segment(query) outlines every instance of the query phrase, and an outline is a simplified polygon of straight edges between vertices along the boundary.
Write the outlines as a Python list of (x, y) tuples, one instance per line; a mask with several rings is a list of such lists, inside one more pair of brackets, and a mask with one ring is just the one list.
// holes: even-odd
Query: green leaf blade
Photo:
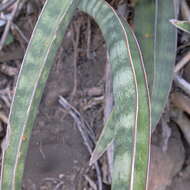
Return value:
[[(173, 78), (173, 69), (175, 62), (176, 50), (177, 38), (177, 34), (176, 29), (169, 24), (169, 20), (172, 18), (175, 18), (175, 12), (174, 1), (168, 0), (163, 1), (155, 0), (157, 1), (149, 0), (143, 0), (137, 3), (136, 13), (135, 20), (135, 32), (140, 42), (140, 47), (142, 51), (144, 61), (149, 83), (149, 88), (151, 92), (152, 126), (152, 130), (153, 132), (163, 112), (167, 101)], [(140, 21), (141, 23), (143, 18), (143, 27), (151, 28), (151, 35), (153, 32), (153, 38), (145, 40), (143, 36), (144, 36), (145, 32), (141, 29)], [(151, 17), (151, 23), (149, 20)]]
[(135, 70), (137, 83), (138, 97), (138, 118), (137, 123), (138, 125), (136, 131), (136, 144), (134, 158), (135, 158), (134, 162), (135, 162), (133, 177), (132, 186), (131, 184), (132, 189), (136, 190), (145, 189), (147, 188), (149, 171), (150, 153), (151, 128), (151, 116), (150, 95), (148, 85), (147, 77), (140, 49), (136, 38), (135, 35), (128, 24), (127, 23), (123, 21), (123, 24), (129, 40), (129, 46)]
[(190, 33), (190, 22), (188, 21), (182, 21), (174, 19), (171, 19), (170, 22), (176, 27), (181, 30), (185, 32)]
[[(175, 12), (174, 1), (171, 2), (170, 0), (162, 1), (157, 0), (156, 3), (157, 10), (156, 13), (155, 34), (154, 55), (154, 60), (155, 64), (154, 71), (154, 82), (153, 84), (151, 100), (152, 104), (152, 126), (153, 130), (154, 130), (160, 118), (166, 104), (167, 103), (170, 90), (173, 79), (173, 73), (176, 55), (177, 39), (177, 31), (174, 27), (169, 24), (170, 19), (175, 17)], [(162, 12), (161, 10), (168, 10)]]
[[(11, 134), (8, 149), (3, 151), (3, 167), (1, 177), (2, 181), (1, 186), (2, 189), (21, 189), (22, 180), (24, 166), (28, 145), (29, 140), (38, 109), (39, 104), (48, 75), (52, 63), (44, 64), (46, 63), (47, 55), (54, 40), (57, 29), (60, 23), (63, 19), (68, 20), (65, 24), (64, 30), (66, 30), (69, 21), (75, 10), (77, 6), (77, 1), (76, 4), (72, 4), (70, 1), (61, 0), (52, 2), (53, 1), (46, 1), (40, 17), (32, 36), (26, 55), (24, 59), (17, 84), (16, 91), (13, 102), (10, 115), (10, 126)], [(71, 15), (67, 15), (65, 18), (67, 10), (70, 10)], [(54, 57), (56, 51), (52, 51), (51, 57)], [(63, 5), (60, 8), (60, 2)]]

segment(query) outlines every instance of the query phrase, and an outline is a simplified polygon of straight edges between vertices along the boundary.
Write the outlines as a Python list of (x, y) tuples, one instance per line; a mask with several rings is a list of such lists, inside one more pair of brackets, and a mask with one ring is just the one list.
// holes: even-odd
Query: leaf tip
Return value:
[(94, 164), (102, 155), (102, 153), (101, 152), (97, 152), (96, 150), (92, 153), (89, 163), (90, 166)]

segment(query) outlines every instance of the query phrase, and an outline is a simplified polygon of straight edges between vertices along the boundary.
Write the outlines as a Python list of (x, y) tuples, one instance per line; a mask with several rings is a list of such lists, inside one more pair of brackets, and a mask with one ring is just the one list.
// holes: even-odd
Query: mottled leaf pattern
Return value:
[(13, 189), (20, 190), (21, 186), (24, 164), (25, 159), (29, 140), (34, 122), (37, 113), (38, 107), (42, 94), (54, 56), (56, 52), (56, 49), (52, 49), (51, 56), (48, 57), (49, 52), (54, 40), (59, 26), (63, 21), (65, 26), (62, 34), (64, 34), (69, 23), (77, 7), (77, 1), (63, 0), (53, 0), (55, 1), (48, 0), (45, 4), (40, 17), (34, 31), (28, 48), (26, 53), (18, 79), (16, 88), (16, 92), (11, 109), (11, 112), (9, 122), (9, 127), (11, 131), (11, 135), (9, 141), (9, 145), (7, 150), (3, 152), (3, 159), (2, 178), (1, 189), (5, 189), (9, 190)]

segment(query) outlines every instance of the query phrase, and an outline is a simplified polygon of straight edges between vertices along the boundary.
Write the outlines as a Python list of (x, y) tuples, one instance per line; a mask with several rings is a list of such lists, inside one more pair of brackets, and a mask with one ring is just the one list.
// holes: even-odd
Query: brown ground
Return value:
[[(73, 88), (73, 68), (74, 66), (73, 61), (74, 59), (71, 38), (66, 37), (63, 44), (58, 53), (57, 60), (53, 67), (42, 99), (36, 124), (33, 133), (30, 145), (30, 149), (26, 165), (25, 180), (25, 184), (35, 184), (39, 188), (42, 186), (51, 184), (49, 189), (52, 189), (54, 185), (54, 181), (58, 180), (58, 182), (63, 181), (64, 183), (63, 189), (76, 189), (76, 185), (81, 182), (77, 181), (81, 178), (80, 174), (87, 166), (89, 159), (89, 155), (83, 143), (83, 141), (77, 128), (71, 117), (67, 113), (66, 117), (63, 110), (58, 103), (58, 96), (61, 95), (69, 99), (71, 93)], [(90, 59), (87, 58), (84, 46), (86, 45), (85, 33), (84, 32), (80, 40), (80, 48), (82, 51), (79, 55), (77, 65), (77, 91), (71, 103), (76, 106), (89, 124), (96, 129), (100, 129), (102, 126), (102, 101), (100, 102), (92, 99), (96, 97), (91, 97), (91, 102), (96, 104), (85, 111), (83, 111), (84, 107), (88, 105), (90, 97), (85, 95), (84, 91), (88, 91), (94, 87), (102, 89), (105, 61), (105, 51), (103, 47), (103, 39), (100, 37), (93, 38), (91, 43), (102, 44), (98, 49), (94, 46), (90, 48)], [(86, 28), (86, 24), (84, 20), (81, 30)], [(93, 32), (99, 33), (96, 28)], [(46, 180), (47, 178), (51, 178), (51, 180)], [(69, 32), (72, 32), (70, 28)]]

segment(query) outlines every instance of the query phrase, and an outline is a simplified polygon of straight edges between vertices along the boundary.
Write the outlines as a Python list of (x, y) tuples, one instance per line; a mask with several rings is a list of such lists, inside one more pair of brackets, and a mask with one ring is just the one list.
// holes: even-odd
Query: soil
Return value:
[[(74, 87), (74, 53), (72, 45), (72, 31), (70, 27), (56, 57), (56, 60), (51, 71), (41, 102), (38, 115), (31, 139), (26, 165), (24, 177), (24, 186), (27, 190), (31, 186), (35, 189), (52, 189), (61, 184), (59, 189), (66, 189), (71, 190), (77, 189), (81, 179), (81, 175), (84, 175), (84, 171), (88, 164), (90, 156), (85, 146), (78, 130), (76, 124), (70, 116), (64, 112), (58, 102), (58, 97), (61, 95), (69, 100), (72, 90)], [(86, 36), (85, 31), (80, 40), (80, 47), (77, 48), (84, 50), (79, 55), (77, 61), (77, 90), (73, 99), (71, 102), (77, 108), (82, 111), (81, 113), (94, 130), (99, 131), (102, 127), (103, 115), (102, 102), (98, 102), (91, 106), (87, 110), (83, 111), (83, 107), (87, 106), (89, 97), (85, 96), (83, 92), (88, 91), (94, 88), (101, 88), (103, 93), (104, 75), (105, 65), (106, 61), (105, 56), (105, 47), (103, 39), (99, 30), (92, 21), (93, 32), (99, 37), (91, 38), (90, 57), (88, 60), (85, 52), (86, 40)], [(83, 24), (80, 29), (85, 30), (87, 18), (82, 14)], [(97, 44), (103, 44), (98, 47), (96, 48)], [(91, 102), (93, 101), (93, 97), (91, 97)], [(98, 95), (103, 97), (103, 94)], [(72, 25), (74, 21), (70, 24)]]

